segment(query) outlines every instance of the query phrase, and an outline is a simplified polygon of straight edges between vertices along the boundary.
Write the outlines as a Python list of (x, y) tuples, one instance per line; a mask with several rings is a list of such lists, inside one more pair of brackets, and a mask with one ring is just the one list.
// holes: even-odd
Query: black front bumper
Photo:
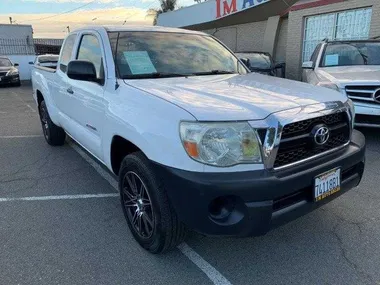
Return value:
[(20, 80), (19, 75), (11, 75), (9, 76), (1, 76), (0, 79), (0, 86), (3, 85), (13, 84), (17, 84)]
[[(307, 213), (334, 199), (359, 184), (363, 175), (365, 156), (365, 139), (362, 133), (355, 130), (350, 145), (339, 151), (300, 165), (277, 171), (269, 171), (265, 170), (244, 172), (220, 173), (199, 173), (184, 171), (155, 164), (157, 173), (162, 178), (165, 185), (171, 202), (179, 217), (189, 228), (208, 235), (239, 236), (251, 236), (264, 234), (273, 228), (290, 221)], [(342, 173), (341, 190), (319, 202), (313, 202), (313, 185), (315, 176), (340, 166)]]

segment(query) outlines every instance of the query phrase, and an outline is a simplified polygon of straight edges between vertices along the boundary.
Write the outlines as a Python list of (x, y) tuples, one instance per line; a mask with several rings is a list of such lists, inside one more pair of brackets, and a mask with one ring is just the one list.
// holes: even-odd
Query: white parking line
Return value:
[(43, 135), (18, 135), (14, 136), (0, 136), (0, 139), (8, 139), (23, 138), (32, 138), (43, 137)]
[[(191, 261), (201, 270), (205, 273), (212, 283), (216, 285), (232, 285), (221, 273), (205, 260), (196, 252), (188, 245), (185, 243), (181, 243), (177, 248)], [(91, 157), (77, 145), (73, 142), (69, 142), (69, 145), (83, 158), (105, 179), (110, 183), (117, 192), (119, 192), (118, 188), (118, 184), (114, 177), (105, 170)]]
[(119, 194), (113, 193), (110, 193), (106, 194), (88, 194), (70, 195), (66, 195), (46, 196), (24, 197), (18, 197), (0, 198), (0, 202), (24, 201), (36, 201), (57, 200), (78, 199), (100, 198), (119, 197)]
[(221, 285), (232, 285), (224, 276), (205, 260), (191, 248), (185, 243), (183, 243), (178, 246), (179, 250), (187, 257), (199, 268), (205, 273), (214, 284)]

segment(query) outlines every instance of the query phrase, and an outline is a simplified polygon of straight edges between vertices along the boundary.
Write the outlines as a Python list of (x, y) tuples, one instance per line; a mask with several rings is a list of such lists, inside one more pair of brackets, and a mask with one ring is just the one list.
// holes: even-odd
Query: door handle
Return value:
[(74, 94), (74, 92), (72, 88), (73, 87), (69, 87), (67, 90), (67, 93), (72, 94)]

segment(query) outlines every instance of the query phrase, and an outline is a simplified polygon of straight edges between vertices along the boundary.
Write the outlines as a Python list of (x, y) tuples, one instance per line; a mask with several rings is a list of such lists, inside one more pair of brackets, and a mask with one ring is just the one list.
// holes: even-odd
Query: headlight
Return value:
[(340, 92), (340, 91), (339, 87), (335, 84), (330, 82), (320, 82), (316, 85), (318, 86), (327, 88)]
[(18, 75), (19, 73), (19, 71), (17, 69), (14, 69), (9, 71), (8, 72), (6, 75), (8, 76), (13, 75)]
[(260, 163), (262, 162), (260, 145), (256, 131), (246, 122), (224, 123), (209, 123), (183, 122), (180, 125), (180, 134), (183, 145), (188, 155), (195, 160), (205, 164), (222, 167), (230, 166), (242, 163)]

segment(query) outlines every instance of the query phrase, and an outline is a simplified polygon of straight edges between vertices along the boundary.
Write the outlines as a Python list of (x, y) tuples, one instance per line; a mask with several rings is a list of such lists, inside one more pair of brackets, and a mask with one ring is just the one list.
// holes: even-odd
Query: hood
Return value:
[(335, 91), (326, 88), (313, 86), (309, 84), (273, 77), (263, 75), (256, 73), (251, 73), (246, 75), (223, 75), (183, 77), (142, 80), (124, 80), (127, 84), (168, 101), (188, 111), (198, 120), (211, 121), (256, 120), (265, 118), (272, 113), (284, 110), (317, 103), (332, 101), (346, 101), (345, 96)]
[(331, 67), (319, 68), (318, 71), (319, 75), (337, 84), (337, 85), (342, 84), (348, 83), (363, 82), (380, 83), (380, 65), (370, 66), (361, 65), (363, 66), (351, 66)]
[(0, 72), (7, 72), (13, 69), (15, 68), (12, 66), (10, 67), (6, 67), (0, 66)]

